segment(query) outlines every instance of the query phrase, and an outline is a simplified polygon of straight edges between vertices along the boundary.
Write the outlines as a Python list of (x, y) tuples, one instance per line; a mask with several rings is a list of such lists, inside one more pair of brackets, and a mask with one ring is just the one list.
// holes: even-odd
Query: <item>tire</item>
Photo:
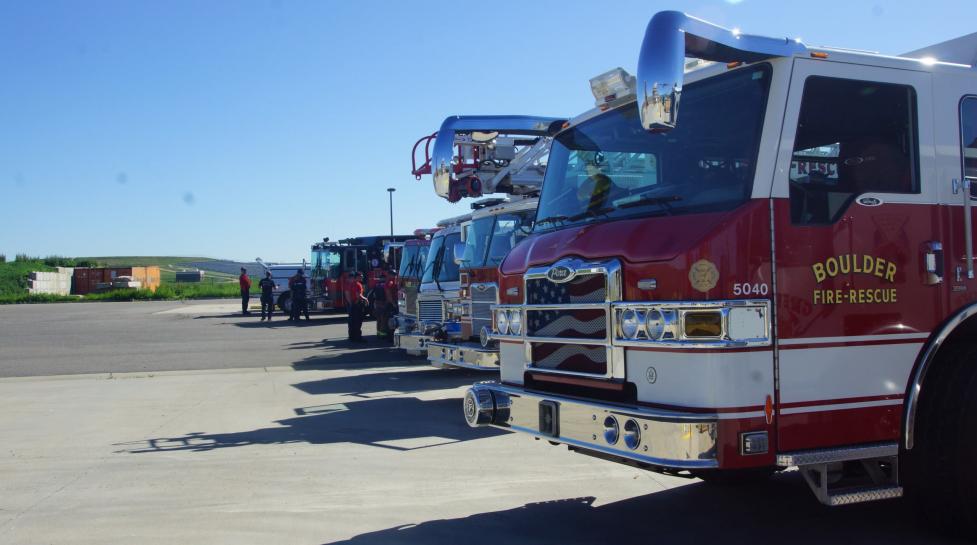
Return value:
[(291, 299), (290, 294), (286, 293), (279, 297), (278, 304), (279, 307), (282, 311), (285, 316), (291, 316)]
[(710, 485), (721, 486), (734, 486), (758, 484), (768, 480), (775, 473), (775, 468), (771, 467), (760, 467), (760, 468), (713, 470), (707, 470), (695, 472), (694, 476), (700, 479), (704, 482)]
[(945, 345), (927, 373), (920, 396), (915, 428), (914, 447), (911, 451), (903, 451), (901, 458), (900, 477), (906, 493), (923, 517), (937, 529), (977, 540), (977, 513), (973, 510), (977, 502), (977, 400), (977, 345), (962, 342)]

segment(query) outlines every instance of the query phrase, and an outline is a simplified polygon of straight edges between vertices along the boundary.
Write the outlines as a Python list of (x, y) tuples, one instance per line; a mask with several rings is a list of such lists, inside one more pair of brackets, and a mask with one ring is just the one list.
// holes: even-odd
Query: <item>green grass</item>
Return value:
[[(171, 300), (239, 297), (240, 292), (236, 276), (207, 270), (202, 283), (175, 283), (175, 264), (196, 261), (217, 261), (209, 258), (185, 257), (148, 257), (144, 256), (67, 258), (59, 256), (39, 258), (19, 254), (14, 261), (0, 261), (0, 304), (100, 301)], [(55, 271), (54, 266), (72, 266), (80, 261), (105, 266), (138, 266), (159, 265), (161, 269), (161, 285), (156, 292), (146, 289), (119, 289), (79, 296), (63, 296), (48, 294), (27, 294), (27, 278), (31, 271)]]

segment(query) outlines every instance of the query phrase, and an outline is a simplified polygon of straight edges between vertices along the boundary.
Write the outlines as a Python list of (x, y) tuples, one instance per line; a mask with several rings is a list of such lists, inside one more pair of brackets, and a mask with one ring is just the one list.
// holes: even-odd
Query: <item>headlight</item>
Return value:
[(645, 332), (648, 338), (648, 339), (657, 341), (663, 338), (665, 331), (665, 319), (661, 311), (654, 309), (650, 309), (645, 314)]
[(722, 313), (718, 311), (710, 311), (706, 312), (689, 312), (684, 315), (684, 332), (686, 337), (693, 338), (719, 338), (722, 334)]
[(512, 335), (521, 335), (521, 312), (518, 310), (513, 310), (508, 313), (509, 321), (509, 330)]
[(637, 338), (638, 333), (642, 325), (643, 319), (643, 312), (628, 308), (621, 313), (621, 332), (624, 337), (628, 339), (633, 339)]
[(497, 329), (500, 334), (505, 335), (509, 334), (509, 325), (508, 310), (501, 309), (496, 311), (496, 323)]

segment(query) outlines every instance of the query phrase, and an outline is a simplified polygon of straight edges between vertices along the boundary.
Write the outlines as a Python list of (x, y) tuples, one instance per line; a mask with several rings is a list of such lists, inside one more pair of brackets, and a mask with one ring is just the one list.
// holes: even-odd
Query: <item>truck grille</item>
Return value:
[(472, 330), (476, 336), (483, 326), (491, 329), (492, 317), (492, 311), (491, 306), (497, 303), (497, 293), (498, 289), (495, 283), (473, 284), (470, 289), (471, 296)]
[(586, 339), (603, 340), (607, 339), (607, 311), (603, 309), (576, 309), (570, 308), (555, 310), (527, 310), (527, 336), (534, 337), (556, 337)]
[(417, 305), (418, 309), (418, 320), (422, 322), (434, 322), (439, 323), (443, 322), (443, 305), (441, 297), (434, 299), (418, 299)]
[(607, 372), (607, 348), (602, 345), (589, 345), (546, 343), (532, 343), (532, 367), (541, 370), (550, 370), (591, 374), (604, 376)]
[(526, 280), (526, 304), (568, 304), (577, 304), (600, 303), (605, 302), (607, 295), (607, 287), (606, 274), (586, 274), (577, 276), (567, 282), (555, 283), (546, 278), (530, 278)]
[(418, 290), (417, 286), (403, 286), (405, 308), (400, 309), (401, 313), (412, 317), (416, 316)]

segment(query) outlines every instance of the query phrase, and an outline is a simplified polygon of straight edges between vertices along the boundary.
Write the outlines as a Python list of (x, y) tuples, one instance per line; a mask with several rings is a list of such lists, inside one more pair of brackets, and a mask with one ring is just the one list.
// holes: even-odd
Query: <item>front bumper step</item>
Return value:
[(522, 432), (540, 438), (577, 448), (664, 468), (680, 470), (717, 468), (717, 419), (715, 415), (683, 413), (584, 401), (566, 397), (532, 392), (491, 382), (474, 384), (466, 393), (463, 408), (467, 422), (474, 427), (487, 425)]
[(439, 342), (426, 342), (428, 359), (434, 367), (455, 367), (487, 371), (499, 371), (499, 351), (495, 349), (487, 349), (476, 343), (461, 343), (455, 344)]

